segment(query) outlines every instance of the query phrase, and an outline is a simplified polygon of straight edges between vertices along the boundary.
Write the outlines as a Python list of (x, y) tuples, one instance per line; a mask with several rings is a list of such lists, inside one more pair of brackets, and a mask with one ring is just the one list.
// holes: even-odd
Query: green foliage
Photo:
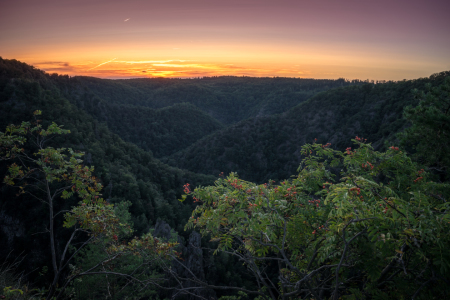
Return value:
[(37, 294), (35, 290), (29, 290), (28, 286), (25, 281), (26, 280), (24, 274), (20, 274), (18, 271), (18, 267), (22, 261), (23, 257), (21, 259), (12, 261), (8, 261), (9, 256), (0, 265), (0, 299), (12, 299), (17, 300), (32, 299)]
[[(381, 299), (404, 297), (418, 291), (419, 298), (447, 297), (443, 276), (448, 276), (448, 258), (444, 247), (448, 241), (443, 204), (448, 198), (448, 186), (432, 182), (432, 169), (423, 171), (395, 148), (387, 150), (388, 146), (395, 144), (396, 134), (408, 125), (401, 115), (404, 107), (422, 102), (423, 111), (439, 120), (447, 120), (432, 107), (439, 107), (424, 99), (445, 92), (444, 87), (426, 96), (412, 97), (411, 89), (425, 89), (427, 84), (438, 87), (450, 73), (446, 72), (412, 81), (377, 83), (357, 81), (278, 78), (219, 77), (190, 80), (165, 79), (105, 80), (93, 78), (50, 75), (20, 62), (0, 59), (0, 129), (27, 119), (35, 109), (46, 111), (39, 130), (31, 132), (26, 123), (8, 128), (2, 138), (6, 148), (1, 148), (0, 175), (11, 184), (20, 180), (22, 189), (18, 191), (4, 184), (0, 190), (1, 217), (15, 234), (0, 235), (0, 255), (5, 256), (10, 249), (26, 252), (25, 272), (51, 265), (48, 236), (39, 233), (48, 229), (48, 210), (29, 194), (35, 188), (22, 184), (37, 176), (17, 161), (18, 155), (37, 152), (38, 167), (48, 172), (47, 178), (53, 190), (68, 187), (55, 204), (58, 211), (68, 211), (65, 226), (92, 232), (96, 242), (78, 253), (69, 275), (78, 276), (102, 260), (107, 264), (99, 272), (127, 272), (144, 262), (170, 254), (171, 244), (160, 248), (151, 235), (133, 239), (130, 230), (134, 226), (136, 236), (146, 235), (157, 218), (163, 219), (182, 236), (182, 227), (199, 201), (190, 197), (180, 204), (182, 185), (187, 182), (194, 186), (210, 186), (215, 178), (167, 166), (152, 156), (163, 157), (165, 162), (193, 171), (216, 175), (222, 172), (235, 171), (239, 174), (220, 181), (211, 191), (216, 207), (210, 210), (212, 228), (192, 218), (189, 226), (201, 224), (205, 232), (221, 231), (209, 245), (220, 242), (221, 253), (214, 257), (204, 253), (206, 277), (216, 285), (262, 286), (261, 293), (275, 298), (296, 288), (292, 283), (301, 280), (302, 294), (317, 298), (335, 296)], [(130, 285), (119, 293), (118, 289), (125, 281), (116, 275), (103, 273), (85, 277), (74, 277), (70, 287), (78, 298), (97, 298), (106, 295), (120, 299), (131, 293), (137, 297), (154, 297), (152, 289), (141, 294), (136, 291), (139, 285)], [(352, 159), (345, 159), (349, 154), (314, 145), (300, 153), (300, 146), (317, 138), (320, 143), (331, 142), (337, 150), (344, 150), (355, 134), (366, 136), (375, 149), (360, 144)], [(70, 230), (64, 227), (62, 212), (55, 220), (55, 243), (62, 246), (70, 237)], [(259, 182), (290, 177), (303, 159), (300, 174), (304, 180), (295, 179), (275, 184), (257, 185), (238, 178)], [(154, 264), (155, 271), (142, 270), (140, 281), (160, 283), (159, 264)], [(44, 152), (37, 145), (26, 144), (23, 134), (35, 134), (49, 142)], [(231, 207), (220, 207), (215, 193), (218, 189), (234, 197)], [(263, 277), (252, 282), (242, 268), (242, 257), (251, 271), (262, 271)], [(417, 146), (417, 157), (433, 169), (444, 160), (429, 160)], [(51, 272), (41, 274), (36, 285), (49, 286)], [(281, 249), (284, 223), (286, 227), (285, 258), (274, 244)], [(52, 168), (56, 167), (80, 174), (66, 177)], [(48, 135), (63, 129), (52, 122), (63, 125), (71, 134)], [(82, 174), (93, 180), (76, 185)], [(226, 214), (228, 218), (214, 219), (216, 213)], [(231, 253), (248, 255), (232, 260)], [(242, 228), (243, 232), (226, 233), (233, 228)], [(245, 194), (233, 185), (252, 190)], [(101, 201), (100, 188), (97, 183), (105, 186)], [(77, 205), (78, 197), (90, 199)], [(420, 131), (428, 121), (416, 127)], [(87, 183), (93, 190), (82, 188)], [(379, 209), (370, 214), (366, 209)], [(341, 267), (335, 266), (344, 257)], [(264, 231), (257, 236), (254, 230)]]
[(12, 289), (12, 287), (11, 286), (3, 288), (3, 292), (5, 297), (4, 299), (13, 299), (18, 295), (23, 295), (23, 291), (20, 289)]
[[(94, 169), (82, 165), (82, 159), (83, 153), (78, 153), (69, 148), (62, 148), (44, 147), (47, 138), (51, 138), (51, 135), (68, 134), (70, 130), (64, 130), (54, 122), (45, 129), (36, 118), (35, 127), (29, 122), (24, 122), (19, 126), (9, 125), (4, 133), (0, 131), (0, 146), (2, 150), (0, 159), (4, 160), (17, 159), (21, 164), (14, 163), (9, 166), (8, 172), (3, 181), (10, 186), (19, 183), (20, 193), (30, 193), (42, 202), (48, 204), (53, 218), (53, 211), (54, 201), (59, 199), (68, 199), (76, 194), (81, 200), (80, 205), (75, 207), (65, 215), (64, 227), (70, 228), (78, 223), (81, 229), (88, 230), (94, 235), (105, 234), (110, 237), (115, 236), (117, 219), (114, 213), (113, 205), (107, 203), (99, 196), (102, 186), (92, 174)], [(27, 153), (22, 147), (27, 140), (27, 135), (38, 147), (38, 151), (31, 154)], [(50, 190), (53, 183), (58, 183), (58, 188)], [(42, 114), (40, 110), (33, 112), (36, 117)], [(45, 192), (43, 193), (34, 193), (34, 189)]]
[[(62, 125), (72, 134), (58, 136), (48, 141), (48, 145), (54, 148), (62, 147), (71, 148), (79, 152), (84, 152), (83, 163), (87, 166), (96, 166), (93, 174), (104, 186), (104, 198), (115, 204), (125, 201), (131, 201), (130, 211), (133, 223), (142, 225), (135, 227), (138, 235), (146, 233), (159, 216), (177, 230), (181, 229), (193, 209), (191, 204), (181, 205), (177, 200), (182, 192), (182, 186), (186, 181), (195, 184), (211, 184), (215, 177), (201, 175), (167, 166), (154, 158), (152, 154), (143, 150), (132, 144), (124, 142), (121, 138), (110, 131), (107, 126), (83, 111), (82, 106), (78, 107), (72, 104), (63, 96), (65, 92), (70, 90), (68, 85), (72, 79), (67, 76), (51, 76), (17, 61), (0, 59), (0, 103), (2, 107), (0, 111), (0, 128), (29, 119), (31, 114), (35, 109), (45, 111), (45, 115), (42, 119), (42, 124), (47, 127), (54, 122)], [(14, 216), (18, 216), (27, 228), (32, 228), (35, 224), (34, 216), (40, 214), (39, 208), (33, 206), (26, 195), (22, 195), (21, 207), (18, 211), (17, 206), (11, 207), (6, 204), (5, 209)], [(168, 145), (161, 147), (164, 151), (181, 146), (172, 142), (182, 133), (179, 128), (190, 129), (184, 121), (175, 126), (179, 133), (169, 138), (172, 131), (167, 131), (156, 144), (156, 147), (168, 140)], [(162, 133), (164, 124), (171, 123), (172, 119), (168, 118), (172, 112), (169, 108), (158, 113), (164, 118), (157, 117), (159, 123), (154, 130)], [(135, 109), (127, 119), (134, 122), (132, 115), (136, 113), (136, 134), (147, 134), (138, 130), (142, 124), (137, 120), (145, 120), (145, 108), (139, 113), (139, 109)], [(195, 113), (193, 118), (200, 120), (204, 114), (188, 107), (185, 120), (189, 120), (189, 113)], [(185, 104), (173, 110), (178, 112), (176, 119), (182, 119), (181, 115), (186, 108)], [(16, 193), (4, 188), (1, 199), (6, 199)], [(190, 133), (180, 141), (181, 145), (189, 139), (194, 138)], [(205, 134), (201, 131), (193, 131), (199, 135)], [(0, 165), (0, 172), (3, 172), (4, 165)], [(119, 127), (120, 117), (115, 124)], [(29, 233), (44, 230), (40, 228)], [(76, 88), (72, 96), (77, 95)], [(114, 109), (119, 114), (120, 109)], [(148, 220), (144, 225), (142, 220)]]
[[(69, 283), (79, 277), (94, 274), (112, 274), (116, 277), (126, 276), (128, 280), (137, 280), (140, 284), (144, 280), (128, 274), (137, 272), (132, 267), (138, 268), (142, 265), (148, 265), (150, 261), (168, 259), (173, 252), (173, 248), (177, 243), (161, 243), (150, 234), (143, 235), (140, 239), (136, 237), (126, 242), (122, 241), (123, 237), (131, 235), (131, 225), (120, 222), (130, 220), (130, 214), (124, 211), (130, 206), (130, 202), (126, 202), (116, 208), (102, 198), (100, 193), (102, 186), (92, 174), (93, 167), (83, 166), (80, 158), (83, 154), (77, 153), (71, 149), (44, 147), (46, 140), (54, 135), (69, 133), (53, 123), (45, 129), (40, 123), (41, 121), (36, 119), (34, 127), (30, 122), (24, 122), (19, 126), (10, 125), (6, 129), (6, 133), (0, 132), (0, 149), (2, 149), (0, 160), (17, 160), (20, 164), (13, 163), (8, 168), (8, 175), (4, 177), (4, 182), (9, 185), (15, 185), (19, 183), (20, 193), (28, 193), (45, 205), (49, 215), (48, 232), (50, 239), (50, 251), (54, 276), (47, 292), (47, 299), (52, 299), (57, 292), (57, 299), (61, 297)], [(62, 253), (56, 254), (55, 231), (55, 217), (64, 211), (57, 212), (55, 208), (58, 201), (71, 199), (75, 195), (81, 199), (77, 206), (73, 206), (64, 216), (63, 227), (68, 228), (74, 228), (69, 240), (64, 244)], [(72, 266), (70, 275), (63, 285), (61, 289), (57, 289), (63, 273), (71, 261), (85, 246), (92, 243), (101, 249), (101, 258), (85, 269), (80, 266)], [(121, 257), (127, 263), (122, 269), (123, 273), (107, 271), (105, 267)], [(29, 136), (39, 150), (34, 153), (27, 153), (23, 147)], [(6, 289), (7, 295), (12, 295), (19, 290)], [(134, 262), (129, 256), (139, 257), (139, 262)], [(81, 246), (73, 247), (73, 242), (78, 242)], [(34, 116), (42, 115), (40, 111), (35, 111)], [(121, 212), (120, 219), (116, 216), (116, 212)]]
[(412, 146), (415, 151), (415, 158), (422, 163), (436, 171), (448, 179), (449, 174), (448, 170), (450, 166), (450, 77), (447, 77), (444, 83), (437, 87), (433, 87), (427, 84), (427, 94), (416, 89), (413, 91), (416, 98), (420, 100), (417, 106), (408, 106), (405, 110), (404, 115), (405, 119), (411, 122), (412, 126), (406, 129), (400, 136), (403, 143), (408, 146)]
[(249, 298), (247, 294), (241, 291), (239, 291), (238, 294), (238, 296), (223, 296), (218, 299), (220, 300), (245, 300)]
[[(152, 286), (143, 289), (139, 286), (134, 284), (130, 285), (126, 285), (126, 279), (114, 274), (97, 274), (78, 278), (73, 281), (68, 289), (75, 299), (98, 299), (106, 296), (110, 299), (123, 299), (128, 298), (133, 299), (139, 299), (143, 297), (148, 297), (155, 296), (156, 292)], [(103, 270), (112, 271), (119, 274), (129, 274), (138, 269), (137, 277), (142, 281), (155, 280), (156, 282), (161, 281), (162, 276), (157, 267), (153, 266), (152, 269), (139, 269), (139, 266), (146, 261), (138, 256), (127, 255), (119, 258), (105, 266)], [(76, 261), (75, 265), (81, 269), (89, 269), (96, 265), (97, 262), (105, 259), (105, 254), (102, 248), (97, 245), (89, 245), (80, 255)]]
[[(53, 122), (64, 125), (64, 130), (70, 130), (70, 135), (63, 134), (46, 137), (48, 150), (38, 158), (52, 157), (58, 153), (53, 159), (58, 160), (64, 159), (69, 160), (84, 151), (85, 155), (76, 157), (83, 160), (80, 164), (84, 168), (77, 171), (89, 172), (96, 182), (104, 184), (103, 196), (90, 194), (94, 196), (104, 197), (104, 209), (99, 209), (91, 202), (82, 207), (77, 204), (76, 196), (85, 189), (76, 189), (58, 174), (50, 185), (53, 190), (68, 187), (66, 196), (73, 196), (55, 201), (55, 211), (62, 211), (55, 219), (55, 245), (65, 245), (71, 236), (71, 231), (64, 227), (64, 211), (71, 211), (73, 207), (77, 207), (68, 220), (67, 226), (74, 224), (77, 230), (94, 229), (97, 233), (97, 242), (104, 245), (102, 249), (113, 256), (117, 254), (127, 256), (132, 255), (130, 248), (110, 247), (129, 240), (129, 227), (120, 225), (126, 223), (120, 214), (112, 218), (124, 201), (130, 201), (129, 211), (132, 223), (136, 225), (134, 235), (139, 236), (147, 232), (158, 216), (168, 222), (174, 229), (181, 230), (192, 210), (192, 204), (180, 204), (177, 200), (182, 191), (182, 184), (188, 181), (195, 185), (213, 182), (211, 177), (180, 170), (163, 164), (148, 153), (112, 134), (105, 125), (100, 123), (73, 105), (62, 96), (62, 92), (55, 83), (54, 78), (25, 64), (14, 61), (0, 59), (0, 101), (2, 108), (0, 112), (0, 126), (4, 128), (30, 118), (33, 111), (42, 110), (46, 114), (41, 118), (42, 129), (51, 128)], [(17, 194), (17, 189), (4, 185), (0, 191), (0, 201), (3, 216), (12, 222), (5, 224), (16, 230), (14, 235), (0, 234), (0, 244), (8, 246), (0, 248), (0, 256), (5, 257), (12, 248), (15, 253), (24, 253), (25, 259), (19, 270), (27, 273), (45, 266), (52, 266), (49, 235), (41, 233), (48, 230), (49, 210), (28, 192), (36, 192), (40, 199), (44, 194), (30, 185), (21, 185), (26, 192)], [(35, 285), (49, 287), (54, 280), (52, 271), (39, 277), (37, 273), (30, 273)], [(30, 142), (22, 146), (16, 138), (10, 143), (16, 145), (14, 151), (23, 149), (25, 153), (39, 153), (38, 146)], [(13, 163), (12, 159), (0, 161), (0, 177), (11, 176), (7, 167)], [(142, 245), (138, 245), (146, 259), (151, 259), (148, 255), (151, 251)], [(101, 232), (100, 223), (109, 220), (107, 232)], [(78, 231), (74, 243), (87, 236)], [(22, 168), (23, 175), (36, 176), (26, 168)], [(65, 248), (55, 247), (56, 256), (61, 255)], [(42, 167), (48, 167), (53, 165), (42, 160)], [(5, 140), (9, 136), (5, 131)], [(18, 168), (15, 174), (20, 176)], [(21, 165), (16, 160), (17, 168)], [(95, 171), (90, 167), (95, 165)]]
[[(340, 296), (362, 293), (367, 297), (375, 297), (382, 292), (384, 298), (397, 298), (408, 295), (412, 296), (417, 292), (436, 291), (433, 299), (448, 296), (449, 292), (445, 279), (450, 275), (450, 255), (444, 246), (450, 243), (450, 220), (449, 207), (450, 185), (431, 181), (427, 172), (417, 167), (405, 153), (397, 147), (392, 147), (385, 152), (376, 151), (358, 136), (354, 141), (355, 149), (348, 148), (343, 152), (331, 149), (329, 145), (315, 144), (302, 146), (302, 153), (305, 157), (299, 169), (299, 175), (294, 179), (275, 185), (271, 182), (259, 185), (239, 179), (235, 174), (217, 180), (214, 186), (196, 188), (191, 195), (199, 203), (186, 227), (199, 229), (203, 235), (210, 235), (213, 240), (218, 242), (217, 251), (226, 251), (240, 255), (254, 275), (264, 271), (270, 261), (278, 262), (279, 290), (275, 292), (287, 296), (304, 296), (315, 291), (336, 299)], [(265, 286), (273, 290), (274, 286)]]

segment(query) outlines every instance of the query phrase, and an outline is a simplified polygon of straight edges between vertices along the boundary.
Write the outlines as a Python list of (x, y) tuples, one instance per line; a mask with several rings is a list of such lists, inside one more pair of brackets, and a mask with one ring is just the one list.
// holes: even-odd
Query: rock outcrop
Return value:
[[(186, 245), (181, 237), (178, 235), (178, 252), (180, 252), (182, 260), (174, 261), (173, 264), (173, 268), (176, 274), (181, 278), (194, 278), (205, 283), (205, 276), (203, 260), (203, 251), (201, 248), (201, 235), (197, 232), (193, 231), (190, 235)], [(198, 287), (194, 289), (188, 289), (189, 293), (184, 293), (177, 291), (173, 292), (171, 298), (191, 300), (198, 299), (198, 296), (208, 299), (217, 299), (216, 293), (211, 289), (202, 288), (200, 285), (190, 281), (183, 281), (182, 285), (177, 286), (178, 289)], [(159, 220), (156, 222), (153, 235), (160, 238), (167, 242), (171, 237), (171, 228), (165, 221)]]

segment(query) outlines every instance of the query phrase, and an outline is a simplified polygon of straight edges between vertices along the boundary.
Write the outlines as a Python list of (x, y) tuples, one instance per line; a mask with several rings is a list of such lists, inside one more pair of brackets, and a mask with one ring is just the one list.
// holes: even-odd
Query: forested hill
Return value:
[[(128, 91), (117, 90), (112, 94), (121, 97), (122, 101), (114, 101), (107, 96), (99, 97), (89, 88), (81, 84), (79, 80), (63, 76), (52, 75), (49, 78), (62, 95), (74, 105), (96, 119), (97, 121), (106, 123), (109, 129), (120, 136), (123, 140), (134, 143), (143, 149), (152, 152), (155, 157), (167, 156), (188, 146), (200, 138), (222, 128), (222, 124), (205, 112), (190, 103), (178, 103), (174, 105), (157, 109), (144, 106), (131, 105), (135, 96), (132, 89)], [(111, 80), (101, 81), (101, 86), (96, 88), (103, 89), (106, 96), (110, 91), (109, 87), (113, 86), (117, 89), (122, 85), (111, 84)]]
[[(197, 79), (144, 79), (110, 80), (87, 77), (74, 77), (50, 75), (17, 61), (0, 59), (2, 98), (5, 102), (5, 112), (13, 102), (16, 108), (21, 106), (12, 100), (20, 93), (44, 98), (42, 90), (50, 91), (59, 99), (66, 99), (77, 112), (72, 118), (81, 112), (99, 127), (107, 125), (107, 129), (119, 135), (121, 139), (131, 142), (145, 150), (149, 150), (157, 157), (174, 166), (192, 171), (216, 176), (221, 172), (237, 172), (242, 178), (259, 182), (271, 179), (284, 179), (294, 174), (301, 160), (299, 150), (302, 145), (317, 138), (319, 142), (329, 142), (338, 149), (344, 149), (352, 137), (358, 135), (368, 139), (377, 148), (383, 147), (386, 140), (393, 139), (396, 133), (406, 126), (402, 116), (403, 107), (416, 104), (411, 89), (424, 89), (426, 84), (439, 85), (450, 72), (445, 72), (426, 78), (408, 81), (375, 83), (366, 81), (326, 80), (279, 78), (221, 77)], [(26, 119), (27, 113), (17, 109), (11, 117), (18, 119)], [(73, 126), (74, 137), (78, 134), (79, 128)], [(52, 109), (46, 115), (51, 119)], [(86, 143), (78, 138), (80, 145)], [(17, 92), (19, 82), (21, 86)]]
[(169, 164), (201, 173), (214, 174), (236, 172), (242, 179), (259, 182), (265, 182), (269, 179), (280, 180), (287, 178), (295, 173), (301, 161), (300, 147), (306, 143), (311, 143), (317, 138), (320, 143), (331, 143), (333, 148), (343, 150), (350, 145), (350, 139), (356, 136), (364, 137), (378, 149), (383, 148), (387, 140), (395, 143), (395, 135), (407, 125), (402, 117), (403, 110), (406, 106), (418, 104), (410, 90), (415, 89), (424, 90), (427, 83), (436, 86), (442, 83), (445, 77), (450, 75), (450, 72), (443, 72), (430, 77), (415, 80), (345, 87), (322, 92), (282, 114), (246, 120), (224, 129), (200, 140), (191, 146), (165, 159)]
[(357, 79), (351, 82), (343, 79), (333, 80), (282, 78), (220, 77), (196, 79), (167, 79), (161, 78), (145, 79), (111, 80), (88, 77), (70, 77), (53, 74), (46, 77), (59, 89), (63, 96), (76, 106), (92, 116), (98, 121), (107, 123), (109, 129), (120, 136), (123, 140), (131, 142), (146, 150), (151, 151), (158, 158), (168, 156), (189, 146), (199, 139), (227, 125), (252, 117), (271, 115), (284, 112), (319, 92), (335, 87), (365, 84)]
[[(178, 202), (184, 185), (187, 181), (193, 185), (202, 185), (212, 183), (215, 177), (196, 174), (163, 164), (151, 154), (128, 142), (124, 142), (120, 136), (111, 132), (105, 124), (98, 121), (63, 97), (64, 93), (56, 82), (55, 77), (14, 60), (0, 60), (0, 131), (4, 132), (7, 124), (19, 124), (23, 121), (31, 121), (33, 111), (40, 109), (44, 126), (54, 122), (71, 131), (69, 135), (53, 139), (50, 146), (59, 147), (69, 147), (86, 153), (84, 160), (87, 165), (95, 167), (95, 175), (100, 178), (104, 186), (104, 196), (113, 203), (131, 201), (130, 213), (137, 233), (147, 232), (150, 226), (159, 218), (166, 220), (172, 227), (181, 231), (192, 210), (191, 206)], [(40, 223), (36, 218), (40, 205), (23, 196), (16, 201), (2, 201), (0, 210), (12, 220), (20, 220), (20, 224), (30, 235), (36, 231), (30, 227)], [(15, 198), (15, 192), (2, 184), (0, 199)], [(15, 240), (22, 244), (17, 249), (30, 246), (34, 239), (27, 236), (18, 236)], [(200, 118), (204, 114), (195, 109), (187, 108), (193, 113), (192, 117)], [(5, 162), (0, 163), (0, 178), (5, 176)], [(166, 108), (166, 111), (154, 112), (164, 116), (174, 111)], [(1, 236), (0, 244), (6, 245), (8, 237)], [(139, 120), (137, 111), (134, 120)], [(171, 128), (167, 123), (162, 125)]]
[(161, 157), (170, 155), (190, 145), (202, 137), (212, 133), (224, 127), (221, 123), (192, 104), (186, 103), (181, 103), (171, 106), (159, 109), (155, 109), (147, 107), (142, 107), (121, 104), (117, 105), (111, 104), (96, 97), (90, 98), (85, 93), (81, 99), (72, 93), (65, 95), (73, 104), (92, 116), (99, 122), (105, 122), (110, 130), (118, 135), (124, 140), (135, 144), (145, 150), (152, 152), (155, 157)]
[(123, 140), (132, 142), (145, 150), (149, 150), (157, 157), (167, 156), (185, 148), (200, 138), (225, 127), (216, 120), (193, 105), (188, 103), (182, 103), (159, 109), (154, 109), (145, 107), (115, 106), (111, 106), (105, 113), (104, 118), (110, 130), (120, 136)]
[(292, 78), (267, 78), (233, 77), (213, 77), (198, 79), (166, 79), (162, 78), (142, 79), (111, 80), (88, 77), (74, 77), (64, 81), (65, 77), (58, 78), (68, 95), (77, 94), (78, 102), (88, 99), (93, 99), (97, 102), (103, 100), (111, 105), (131, 105), (140, 107), (161, 108), (184, 102), (190, 103), (207, 113), (220, 122), (227, 125), (252, 117), (278, 114), (286, 111), (319, 92), (333, 88), (365, 83), (357, 80), (351, 82), (343, 79), (333, 80), (300, 79)]

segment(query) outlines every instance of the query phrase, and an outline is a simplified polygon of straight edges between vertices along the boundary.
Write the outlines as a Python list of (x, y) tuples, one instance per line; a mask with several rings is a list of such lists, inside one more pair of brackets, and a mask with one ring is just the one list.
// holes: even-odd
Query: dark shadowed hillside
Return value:
[(349, 82), (343, 79), (333, 80), (300, 79), (290, 78), (265, 78), (233, 77), (227, 76), (225, 77), (210, 77), (199, 79), (166, 79), (162, 78), (146, 79), (111, 80), (86, 77), (74, 77), (67, 82), (61, 81), (68, 93), (77, 95), (78, 101), (84, 97), (91, 98), (97, 97), (112, 105), (124, 105), (143, 106), (158, 109), (180, 103), (191, 103), (224, 124), (231, 124), (252, 117), (270, 115), (284, 112), (319, 92), (333, 88), (364, 83), (360, 81)]
[[(57, 137), (49, 145), (55, 147), (68, 147), (85, 152), (84, 161), (86, 165), (95, 167), (95, 175), (99, 177), (104, 187), (103, 192), (104, 197), (113, 203), (131, 201), (130, 211), (137, 235), (146, 232), (155, 223), (157, 218), (165, 220), (174, 228), (181, 232), (184, 225), (192, 210), (192, 206), (178, 201), (182, 192), (183, 184), (201, 185), (212, 183), (214, 177), (196, 174), (163, 164), (150, 153), (143, 150), (131, 143), (125, 142), (118, 135), (111, 132), (105, 125), (72, 104), (62, 96), (62, 92), (54, 82), (54, 78), (25, 64), (12, 60), (0, 60), (0, 127), (3, 132), (6, 126), (32, 120), (32, 112), (38, 109), (43, 111), (42, 121), (45, 127), (53, 121), (72, 131), (69, 135)], [(17, 190), (2, 184), (0, 190), (0, 218), (3, 230), (0, 236), (0, 244), (9, 247), (0, 247), (1, 256), (5, 257), (8, 251), (14, 248), (16, 254), (33, 250), (33, 255), (27, 256), (31, 267), (40, 264), (39, 260), (48, 258), (40, 250), (46, 249), (47, 238), (35, 234), (45, 230), (46, 211), (42, 210), (42, 206), (27, 195), (16, 196)], [(6, 170), (6, 162), (0, 161), (0, 178), (4, 177)], [(67, 208), (77, 202), (70, 201), (59, 203), (61, 209)], [(59, 235), (64, 236), (65, 231), (61, 227)]]
[(120, 136), (123, 140), (131, 142), (145, 150), (149, 150), (157, 157), (168, 156), (189, 146), (206, 135), (224, 127), (222, 124), (229, 125), (251, 117), (262, 117), (284, 112), (304, 101), (317, 93), (331, 88), (364, 84), (357, 80), (351, 82), (343, 79), (333, 80), (282, 78), (219, 77), (196, 79), (166, 79), (162, 78), (146, 79), (112, 80), (84, 77), (76, 77), (58, 76), (54, 74), (49, 77), (65, 98), (100, 122), (105, 122), (110, 130)]
[(242, 179), (260, 182), (270, 179), (281, 180), (295, 173), (301, 160), (300, 147), (317, 139), (322, 143), (330, 142), (334, 148), (343, 149), (349, 146), (350, 139), (359, 136), (366, 138), (377, 149), (381, 149), (386, 141), (395, 139), (395, 135), (407, 125), (401, 116), (405, 106), (417, 104), (410, 90), (415, 89), (424, 89), (427, 82), (435, 86), (441, 84), (449, 72), (444, 72), (427, 78), (393, 83), (369, 84), (333, 89), (319, 94), (282, 114), (251, 119), (243, 121), (204, 138), (186, 149), (175, 154), (165, 160), (170, 164), (197, 172), (216, 175), (222, 172), (237, 172)]
[(161, 157), (170, 155), (190, 145), (199, 139), (215, 131), (223, 128), (224, 126), (212, 117), (191, 104), (187, 103), (182, 103), (159, 109), (155, 109), (143, 106), (135, 106), (123, 104), (115, 105), (103, 100), (96, 96), (85, 94), (79, 97), (72, 93), (66, 95), (73, 104), (92, 116), (98, 121), (106, 123), (109, 129), (120, 136), (124, 140), (135, 144), (146, 151), (151, 151), (155, 157)]

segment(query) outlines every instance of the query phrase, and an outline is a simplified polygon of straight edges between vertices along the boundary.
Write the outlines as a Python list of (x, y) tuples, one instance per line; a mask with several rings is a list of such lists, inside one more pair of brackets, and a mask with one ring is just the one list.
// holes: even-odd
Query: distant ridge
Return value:
[(432, 75), (428, 78), (379, 84), (367, 83), (363, 85), (344, 87), (322, 92), (281, 114), (248, 119), (214, 133), (200, 140), (189, 147), (163, 160), (169, 164), (196, 172), (211, 174), (237, 172), (240, 177), (248, 181), (265, 182), (270, 179), (279, 180), (285, 179), (295, 173), (301, 161), (300, 149), (303, 144), (313, 142), (316, 138), (319, 143), (331, 143), (333, 148), (343, 150), (350, 145), (350, 140), (356, 136), (364, 137), (378, 149), (384, 149), (386, 142), (396, 143), (396, 134), (408, 126), (402, 117), (404, 106), (417, 104), (411, 93), (412, 89), (424, 90), (427, 83), (433, 86), (440, 85), (450, 72), (448, 71)]

